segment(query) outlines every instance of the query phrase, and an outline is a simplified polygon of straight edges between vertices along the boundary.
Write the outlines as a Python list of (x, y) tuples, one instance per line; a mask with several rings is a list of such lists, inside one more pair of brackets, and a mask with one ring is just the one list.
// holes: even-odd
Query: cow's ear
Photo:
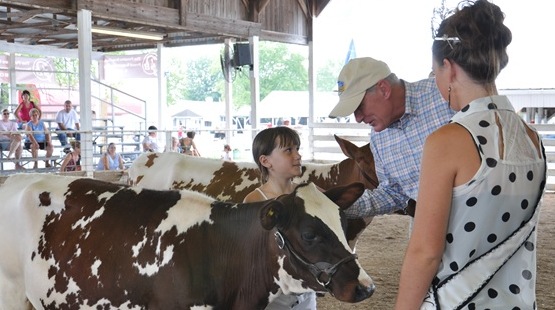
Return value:
[(359, 147), (351, 142), (340, 137), (335, 134), (334, 133), (334, 137), (340, 147), (342, 151), (348, 158), (355, 159), (358, 151)]
[(359, 182), (357, 182), (344, 186), (340, 186), (332, 188), (328, 190), (324, 193), (328, 198), (338, 205), (341, 209), (345, 209), (349, 207), (363, 194), (365, 189), (363, 184)]
[(279, 218), (281, 212), (283, 207), (282, 203), (276, 200), (270, 200), (263, 206), (260, 212), (260, 219), (262, 227), (269, 230), (276, 226), (278, 222)]

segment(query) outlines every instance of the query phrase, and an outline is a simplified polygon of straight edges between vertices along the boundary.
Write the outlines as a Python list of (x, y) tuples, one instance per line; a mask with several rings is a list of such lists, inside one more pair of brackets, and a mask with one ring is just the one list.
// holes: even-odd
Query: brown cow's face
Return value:
[[(338, 188), (323, 195), (311, 184), (299, 187), (296, 193), (283, 196), (265, 205), (261, 212), (261, 223), (265, 229), (276, 229), (276, 242), (278, 246), (278, 263), (282, 269), (279, 279), (281, 287), (297, 287), (296, 292), (302, 291), (301, 286), (308, 287), (316, 291), (324, 292), (328, 291), (341, 301), (352, 302), (357, 302), (367, 298), (372, 294), (374, 287), (371, 279), (361, 267), (349, 247), (342, 228), (342, 214), (340, 207), (344, 208), (350, 206), (362, 193), (364, 189), (361, 183), (357, 183), (346, 187)], [(326, 269), (336, 271), (328, 273)], [(302, 285), (298, 279), (303, 279)]]

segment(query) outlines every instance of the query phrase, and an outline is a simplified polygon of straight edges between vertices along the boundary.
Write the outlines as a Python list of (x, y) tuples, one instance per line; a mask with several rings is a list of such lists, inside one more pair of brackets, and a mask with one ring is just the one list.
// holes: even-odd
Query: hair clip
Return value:
[(437, 41), (446, 41), (453, 50), (453, 44), (452, 46), (451, 42), (459, 42), (461, 41), (460, 38), (456, 37), (448, 37), (447, 34), (442, 35), (444, 36), (439, 37), (435, 37), (434, 40)]

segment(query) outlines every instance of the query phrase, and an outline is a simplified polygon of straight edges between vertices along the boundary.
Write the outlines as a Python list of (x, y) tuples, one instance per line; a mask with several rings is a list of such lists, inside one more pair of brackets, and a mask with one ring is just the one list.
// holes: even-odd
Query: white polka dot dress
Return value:
[[(436, 287), (445, 285), (451, 277), (461, 271), (469, 264), (491, 251), (515, 232), (522, 224), (530, 219), (543, 194), (546, 180), (546, 164), (544, 155), (539, 153), (526, 133), (526, 127), (505, 96), (493, 96), (476, 100), (464, 108), (453, 117), (452, 121), (465, 127), (473, 137), (482, 161), (480, 168), (471, 181), (453, 189), (453, 199), (446, 241), (446, 247), (438, 273), (433, 283)], [(455, 309), (504, 309), (523, 310), (536, 309), (535, 289), (536, 275), (536, 232), (534, 231), (508, 261), (486, 283), (468, 283), (474, 293)]]

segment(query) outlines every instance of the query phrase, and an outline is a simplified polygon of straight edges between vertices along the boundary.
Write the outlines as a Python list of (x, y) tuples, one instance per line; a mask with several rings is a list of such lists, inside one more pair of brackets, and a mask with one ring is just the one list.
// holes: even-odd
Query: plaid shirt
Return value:
[(448, 123), (454, 113), (449, 107), (448, 103), (442, 98), (433, 78), (429, 78), (418, 82), (410, 83), (403, 81), (405, 85), (405, 113), (400, 120), (394, 122), (387, 128), (380, 132), (372, 132), (370, 138), (370, 146), (374, 156), (376, 172), (380, 183), (376, 190), (368, 190), (346, 211), (347, 217), (354, 218), (386, 214), (403, 209), (410, 198), (416, 200), (417, 196), (422, 151), (425, 140), (427, 136), (441, 126)]

